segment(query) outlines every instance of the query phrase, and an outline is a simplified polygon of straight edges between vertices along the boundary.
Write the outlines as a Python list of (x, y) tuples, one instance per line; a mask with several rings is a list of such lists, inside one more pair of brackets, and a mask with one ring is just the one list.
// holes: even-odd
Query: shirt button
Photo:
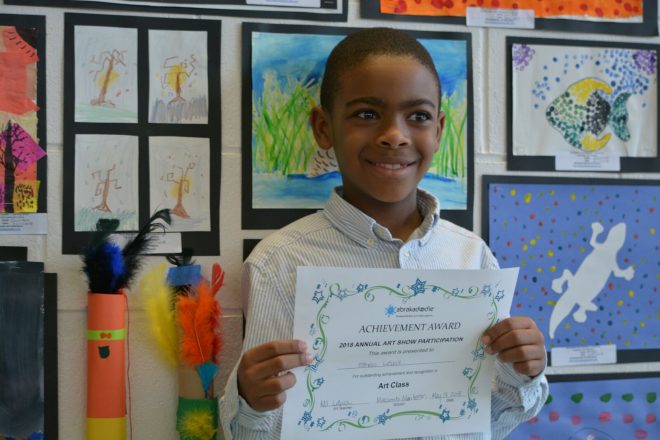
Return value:
[(374, 245), (375, 243), (374, 239), (370, 238), (368, 238), (367, 241), (367, 245), (370, 247)]
[(404, 256), (408, 258), (409, 258), (411, 254), (410, 253), (409, 251), (404, 251)]

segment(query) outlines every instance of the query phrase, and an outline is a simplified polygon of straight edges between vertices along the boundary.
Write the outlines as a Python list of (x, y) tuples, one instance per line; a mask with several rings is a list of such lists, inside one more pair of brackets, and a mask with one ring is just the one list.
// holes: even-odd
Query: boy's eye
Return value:
[(365, 119), (373, 119), (377, 118), (377, 114), (373, 111), (369, 110), (364, 110), (357, 112), (356, 115), (358, 118)]
[(414, 112), (408, 119), (416, 122), (423, 122), (431, 120), (431, 116), (428, 112), (418, 111), (419, 112)]

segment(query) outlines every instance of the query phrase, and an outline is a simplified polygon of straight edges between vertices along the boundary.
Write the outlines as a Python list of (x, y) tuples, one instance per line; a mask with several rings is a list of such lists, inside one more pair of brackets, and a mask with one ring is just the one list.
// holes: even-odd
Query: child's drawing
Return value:
[(654, 377), (629, 378), (624, 375), (601, 378), (597, 375), (583, 379), (578, 375), (570, 378), (564, 377), (562, 382), (550, 380), (550, 396), (537, 416), (520, 425), (505, 438), (512, 440), (651, 440), (660, 438), (660, 425), (657, 420), (660, 416), (660, 378)]
[(602, 243), (598, 243), (597, 239), (604, 229), (600, 222), (594, 222), (591, 226), (592, 232), (589, 244), (593, 249), (591, 253), (586, 256), (574, 274), (568, 269), (564, 269), (561, 276), (553, 280), (551, 286), (553, 291), (561, 295), (554, 308), (550, 317), (549, 330), (550, 337), (553, 338), (558, 325), (571, 313), (575, 306), (579, 308), (572, 314), (576, 322), (583, 323), (587, 320), (587, 311), (594, 312), (599, 308), (593, 301), (603, 289), (611, 275), (630, 281), (634, 275), (634, 269), (632, 265), (622, 269), (617, 262), (617, 254), (624, 244), (626, 239), (626, 225), (622, 222), (613, 226)]
[(80, 135), (76, 135), (75, 156), (75, 231), (95, 231), (98, 218), (112, 218), (120, 220), (119, 231), (138, 230), (138, 138), (134, 136), (110, 135)]
[(657, 51), (648, 49), (607, 48), (513, 43), (512, 48), (512, 79), (513, 121), (512, 132), (513, 154), (521, 156), (553, 156), (559, 153), (573, 151), (595, 152), (600, 151), (624, 157), (657, 157)]
[(39, 188), (42, 183), (38, 176), (38, 168), (45, 166), (44, 160), (38, 163), (47, 153), (40, 147), (37, 133), (37, 112), (39, 108), (36, 103), (37, 96), (37, 65), (39, 58), (37, 51), (38, 29), (18, 26), (0, 26), (0, 213), (31, 213), (39, 211)]
[(428, 16), (466, 17), (467, 7), (515, 9), (524, 9), (533, 10), (535, 18), (588, 19), (594, 21), (602, 21), (641, 22), (643, 17), (643, 0), (626, 0), (624, 4), (620, 1), (584, 0), (579, 2), (568, 0), (467, 0), (459, 1), (445, 0), (380, 0), (380, 11), (384, 14)]
[(210, 162), (210, 144), (208, 139), (204, 138), (176, 137), (151, 137), (149, 141), (150, 185), (150, 209), (153, 211), (165, 208), (170, 208), (172, 216), (172, 224), (169, 229), (173, 231), (210, 231), (210, 182), (209, 178)]
[(189, 123), (204, 124), (208, 123), (208, 110), (207, 33), (202, 31), (177, 31), (149, 30), (150, 95), (149, 100), (149, 122), (158, 123)]
[[(338, 35), (252, 32), (252, 132), (251, 136), (252, 178), (252, 208), (261, 209), (322, 208), (333, 187), (341, 184), (334, 153), (318, 150), (308, 121), (310, 110), (319, 103), (320, 84), (327, 57), (332, 49), (344, 36)], [(419, 186), (437, 195), (444, 209), (467, 209), (467, 162), (468, 154), (467, 41), (459, 40), (425, 38), (419, 40), (429, 51), (438, 69), (442, 83), (443, 99), (441, 106), (446, 115), (446, 124), (442, 139), (442, 146), (434, 157), (430, 169)]]
[(519, 182), (515, 180), (505, 183), (494, 182), (489, 185), (489, 243), (502, 267), (520, 267), (520, 274), (514, 298), (512, 314), (528, 315), (535, 320), (545, 336), (547, 348), (615, 344), (619, 350), (633, 349), (642, 350), (660, 348), (660, 314), (656, 305), (660, 282), (658, 275), (660, 232), (658, 225), (658, 201), (660, 197), (660, 185), (625, 184), (620, 181), (592, 182), (586, 179), (557, 180), (555, 184), (547, 179), (538, 183)]
[(126, 28), (84, 26), (75, 26), (75, 122), (105, 122), (126, 123), (137, 122), (137, 29)]

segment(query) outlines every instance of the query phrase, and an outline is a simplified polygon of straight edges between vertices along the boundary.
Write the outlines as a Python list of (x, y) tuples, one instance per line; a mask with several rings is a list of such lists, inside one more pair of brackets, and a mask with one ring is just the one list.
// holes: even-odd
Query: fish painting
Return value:
[(628, 111), (626, 105), (628, 100), (632, 93), (622, 92), (611, 101), (606, 98), (613, 94), (613, 88), (607, 83), (597, 78), (585, 78), (567, 87), (569, 88), (550, 103), (546, 110), (546, 117), (550, 124), (560, 132), (565, 140), (572, 146), (583, 151), (591, 152), (600, 150), (608, 143), (611, 137), (611, 133), (602, 134), (609, 125), (616, 136), (623, 141), (628, 141), (631, 137), (628, 127)]

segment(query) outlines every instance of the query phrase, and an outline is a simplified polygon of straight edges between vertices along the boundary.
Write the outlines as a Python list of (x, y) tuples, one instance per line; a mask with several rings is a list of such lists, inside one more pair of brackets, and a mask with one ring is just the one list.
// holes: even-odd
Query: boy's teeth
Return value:
[(401, 164), (383, 163), (379, 163), (378, 165), (385, 168), (394, 170), (397, 169), (403, 168), (403, 165)]

